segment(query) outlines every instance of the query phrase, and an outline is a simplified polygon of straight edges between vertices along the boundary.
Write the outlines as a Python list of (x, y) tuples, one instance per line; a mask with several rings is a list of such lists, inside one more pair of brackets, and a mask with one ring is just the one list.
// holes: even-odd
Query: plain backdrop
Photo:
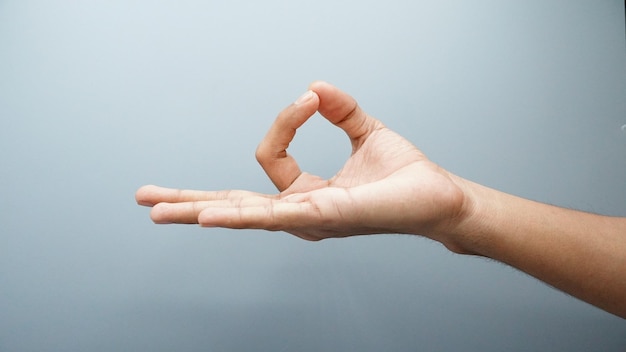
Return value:
[[(382, 235), (310, 243), (282, 233), (151, 224), (147, 209), (135, 205), (134, 191), (143, 184), (196, 189), (246, 189), (269, 193), (275, 191), (254, 159), (254, 150), (278, 112), (301, 94), (312, 80), (324, 79), (355, 96), (364, 109), (423, 149), (431, 159), (458, 175), (513, 194), (566, 207), (612, 215), (626, 215), (626, 59), (624, 4), (622, 0), (332, 1), (290, 1), (0, 0), (0, 351), (625, 351), (626, 322), (555, 290), (507, 266), (483, 259), (452, 254), (439, 244), (412, 236)], [(316, 115), (300, 130), (290, 149), (306, 171), (330, 177), (339, 169), (351, 151), (346, 136)]]

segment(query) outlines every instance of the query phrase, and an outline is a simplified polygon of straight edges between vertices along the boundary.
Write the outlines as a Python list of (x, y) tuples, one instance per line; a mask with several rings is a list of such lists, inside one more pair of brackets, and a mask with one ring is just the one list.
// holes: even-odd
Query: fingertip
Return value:
[(318, 110), (322, 115), (335, 124), (342, 122), (348, 116), (358, 111), (358, 105), (356, 101), (353, 97), (336, 87), (324, 81), (315, 81), (309, 85), (309, 89), (315, 92), (319, 99)]
[(154, 205), (150, 211), (150, 217), (152, 221), (156, 224), (167, 224), (172, 222), (165, 220), (166, 218), (167, 220), (168, 205), (165, 203), (159, 203)]
[(179, 215), (176, 214), (176, 210), (171, 203), (166, 203), (164, 202), (155, 204), (150, 211), (150, 218), (154, 223), (159, 225), (163, 224), (184, 223), (189, 223), (185, 220), (181, 220)]
[(325, 81), (321, 80), (316, 80), (311, 83), (308, 88), (311, 91), (315, 92), (321, 100), (324, 96), (326, 96), (335, 94), (342, 91), (340, 89), (335, 86)]
[(206, 215), (204, 215), (206, 211), (207, 210), (204, 210), (199, 213), (197, 218), (198, 224), (202, 227), (212, 227), (206, 220)]
[(145, 185), (143, 186), (142, 186), (136, 191), (135, 196), (136, 203), (139, 205), (146, 206), (150, 206), (154, 205), (150, 200), (150, 194), (152, 194), (154, 189), (157, 187), (153, 185)]
[(314, 91), (310, 90), (307, 90), (304, 94), (299, 97), (294, 103), (294, 105), (299, 106), (297, 105), (302, 105), (310, 101), (315, 97), (317, 97), (317, 95)]

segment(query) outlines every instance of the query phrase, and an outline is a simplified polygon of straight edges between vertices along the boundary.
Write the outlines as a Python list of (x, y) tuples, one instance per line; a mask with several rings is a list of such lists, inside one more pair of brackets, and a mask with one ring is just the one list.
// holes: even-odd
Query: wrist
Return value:
[(502, 199), (506, 195), (500, 192), (451, 174), (450, 177), (460, 190), (462, 194), (462, 203), (457, 217), (453, 219), (436, 234), (434, 239), (440, 242), (451, 251), (458, 254), (488, 256), (486, 234), (489, 233), (489, 229), (498, 226), (493, 223), (505, 209), (503, 205), (506, 201)]

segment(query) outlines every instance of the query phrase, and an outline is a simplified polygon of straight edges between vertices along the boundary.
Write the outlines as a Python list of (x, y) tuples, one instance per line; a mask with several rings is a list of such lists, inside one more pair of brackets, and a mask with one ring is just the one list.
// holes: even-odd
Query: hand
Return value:
[[(363, 112), (352, 97), (325, 82), (313, 82), (309, 91), (280, 113), (256, 152), (257, 160), (281, 193), (269, 195), (237, 190), (223, 191), (200, 191), (167, 189), (154, 186), (144, 186), (137, 191), (136, 198), (140, 205), (152, 206), (151, 217), (155, 223), (197, 223), (206, 227), (247, 228), (285, 231), (307, 240), (314, 240), (363, 234), (388, 233), (421, 234), (442, 242), (452, 250), (461, 251), (446, 235), (452, 233), (466, 215), (469, 208), (461, 185), (462, 181), (431, 162), (412, 144)], [(302, 172), (294, 159), (286, 151), (297, 130), (316, 111), (346, 132), (352, 145), (352, 153), (342, 169), (333, 177), (327, 180)]]

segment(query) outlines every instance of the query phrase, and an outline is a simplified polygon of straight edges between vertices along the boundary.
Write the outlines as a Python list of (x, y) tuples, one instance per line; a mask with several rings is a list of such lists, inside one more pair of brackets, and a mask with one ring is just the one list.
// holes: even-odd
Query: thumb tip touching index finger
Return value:
[(372, 120), (359, 106), (356, 100), (350, 95), (329, 83), (322, 81), (315, 81), (309, 85), (309, 89), (317, 94), (319, 98), (318, 112), (332, 123), (343, 129), (353, 140), (367, 133), (368, 126), (373, 126), (374, 124), (366, 123)]
[(315, 81), (309, 85), (309, 89), (317, 94), (320, 100), (319, 104), (318, 111), (332, 123), (337, 124), (354, 110), (357, 106), (356, 100), (348, 94), (342, 91), (336, 87), (324, 81)]

